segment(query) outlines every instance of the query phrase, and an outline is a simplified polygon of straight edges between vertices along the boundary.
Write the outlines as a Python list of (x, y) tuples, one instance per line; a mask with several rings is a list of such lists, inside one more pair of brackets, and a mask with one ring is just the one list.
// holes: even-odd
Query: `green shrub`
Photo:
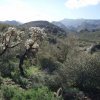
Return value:
[(59, 66), (56, 60), (52, 57), (48, 56), (45, 56), (41, 58), (40, 61), (41, 69), (45, 70), (46, 72), (51, 73), (56, 70)]
[(55, 97), (54, 96), (53, 92), (50, 91), (47, 87), (43, 87), (37, 88), (26, 90), (20, 89), (16, 87), (10, 86), (6, 86), (2, 87), (2, 89), (3, 95), (5, 100), (59, 100)]
[(67, 100), (83, 100), (84, 96), (85, 96), (83, 92), (78, 90), (77, 88), (67, 88), (65, 91), (64, 95), (64, 99)]

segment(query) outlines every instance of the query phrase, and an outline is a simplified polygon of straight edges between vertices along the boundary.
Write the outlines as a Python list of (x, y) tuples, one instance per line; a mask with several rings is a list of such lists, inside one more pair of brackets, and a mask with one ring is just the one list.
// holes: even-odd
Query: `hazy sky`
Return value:
[(65, 18), (75, 19), (79, 18), (94, 19), (100, 19), (100, 0), (0, 0), (0, 20), (15, 20), (23, 22), (25, 22), (37, 20), (43, 20), (54, 21), (61, 20)]

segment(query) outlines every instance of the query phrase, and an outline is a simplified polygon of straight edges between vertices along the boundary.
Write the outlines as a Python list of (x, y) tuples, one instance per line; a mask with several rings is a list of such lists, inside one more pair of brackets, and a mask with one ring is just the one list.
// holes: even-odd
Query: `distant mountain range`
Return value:
[(94, 20), (90, 19), (64, 19), (60, 21), (56, 21), (52, 22), (54, 24), (62, 28), (67, 30), (68, 31), (78, 31), (76, 32), (85, 31), (83, 30), (87, 31), (91, 31), (100, 30), (100, 20), (96, 20), (92, 19)]
[(68, 32), (73, 31), (71, 32), (75, 32), (90, 31), (88, 32), (95, 31), (100, 31), (100, 20), (96, 20), (92, 19), (94, 20), (90, 19), (65, 19), (58, 21), (54, 21), (50, 23), (51, 22), (45, 21), (40, 21), (42, 20), (38, 21), (33, 21), (25, 23), (24, 24), (19, 22), (15, 20), (9, 21), (10, 20), (4, 21), (0, 21), (0, 23), (11, 25), (13, 25), (22, 27), (26, 28), (25, 27), (29, 28), (27, 27), (35, 27), (35, 26), (39, 27), (44, 28), (50, 32), (54, 33), (56, 34), (57, 32), (62, 33), (66, 32), (64, 31)]
[(23, 28), (36, 27), (45, 28), (45, 31), (48, 33), (50, 33), (54, 35), (63, 35), (64, 34), (65, 36), (66, 32), (66, 31), (60, 27), (53, 24), (47, 21), (32, 21), (21, 25), (19, 26)]
[(23, 23), (13, 20), (11, 21), (7, 20), (5, 21), (0, 21), (0, 23), (11, 25), (17, 26), (22, 24)]

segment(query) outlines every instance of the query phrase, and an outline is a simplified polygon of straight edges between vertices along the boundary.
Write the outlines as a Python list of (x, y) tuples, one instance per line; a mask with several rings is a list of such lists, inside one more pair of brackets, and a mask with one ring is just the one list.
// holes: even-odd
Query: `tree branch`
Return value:
[(7, 45), (4, 50), (0, 53), (0, 57), (1, 56), (7, 51), (8, 47)]
[(21, 43), (17, 43), (17, 44), (7, 47), (9, 48), (13, 48), (19, 45)]

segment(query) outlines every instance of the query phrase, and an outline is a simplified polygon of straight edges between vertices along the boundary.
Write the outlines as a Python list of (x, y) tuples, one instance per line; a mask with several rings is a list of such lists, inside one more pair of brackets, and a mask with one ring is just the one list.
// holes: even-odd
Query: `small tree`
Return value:
[(7, 31), (7, 32), (4, 33), (0, 35), (0, 50), (1, 48), (0, 56), (1, 56), (9, 49), (13, 48), (17, 46), (21, 43), (21, 37), (22, 31), (17, 31), (17, 29), (13, 27), (9, 27)]
[(39, 48), (39, 46), (41, 42), (46, 35), (44, 32), (44, 29), (42, 29), (38, 27), (33, 27), (29, 28), (30, 33), (29, 31), (29, 38), (26, 40), (25, 45), (25, 51), (21, 56), (20, 54), (19, 61), (20, 59), (19, 63), (19, 67), (21, 75), (24, 76), (24, 72), (23, 67), (22, 67), (26, 56), (28, 56), (31, 52), (35, 57), (35, 55), (37, 52)]
[[(2, 56), (7, 50), (15, 47), (19, 45), (19, 44), (23, 47), (20, 49), (24, 49), (24, 52), (23, 50), (21, 54), (21, 51), (19, 55), (17, 55), (17, 58), (19, 58), (19, 67), (20, 73), (23, 77), (24, 76), (24, 72), (23, 67), (22, 67), (26, 56), (27, 56), (31, 53), (35, 56), (38, 50), (40, 44), (43, 39), (46, 35), (44, 32), (44, 29), (42, 29), (38, 27), (33, 27), (29, 28), (28, 33), (28, 35), (24, 33), (26, 32), (18, 30), (17, 29), (13, 27), (9, 27), (7, 31), (7, 32), (4, 33), (0, 35), (0, 50), (1, 48), (0, 56)], [(21, 45), (25, 44), (24, 45), (24, 46)], [(27, 40), (26, 38), (27, 36)]]

